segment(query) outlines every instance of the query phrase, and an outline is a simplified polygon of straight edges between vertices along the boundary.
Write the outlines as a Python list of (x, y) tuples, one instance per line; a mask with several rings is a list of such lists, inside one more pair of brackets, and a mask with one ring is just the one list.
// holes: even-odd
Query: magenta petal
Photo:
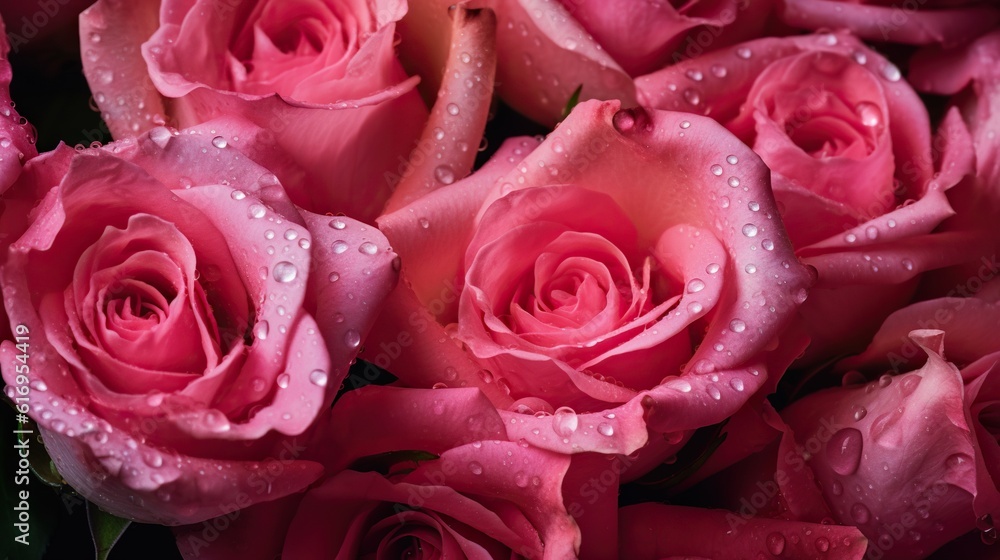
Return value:
[[(778, 555), (782, 558), (806, 560), (819, 557), (841, 560), (859, 560), (864, 557), (868, 542), (856, 528), (847, 526), (827, 525), (768, 519), (757, 517), (743, 522), (731, 512), (647, 503), (621, 508), (619, 518), (619, 558), (703, 557), (710, 558), (767, 558)], [(670, 530), (677, 527), (683, 527), (683, 531)]]

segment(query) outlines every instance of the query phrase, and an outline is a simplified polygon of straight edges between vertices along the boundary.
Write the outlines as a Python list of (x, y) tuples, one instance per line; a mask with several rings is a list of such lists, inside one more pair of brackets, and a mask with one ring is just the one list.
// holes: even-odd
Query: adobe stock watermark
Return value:
[[(961, 310), (966, 306), (968, 301), (980, 291), (986, 283), (996, 278), (1000, 272), (1000, 262), (995, 254), (981, 257), (976, 273), (952, 288), (944, 297), (949, 298), (948, 305), (937, 308), (932, 316), (917, 320), (917, 329), (946, 330), (947, 325), (953, 321)], [(886, 356), (891, 372), (897, 374), (908, 368), (911, 360), (916, 357), (923, 355), (923, 351), (907, 334), (900, 338), (902, 343), (898, 352), (889, 352)]]
[(792, 475), (801, 472), (806, 466), (808, 458), (821, 452), (837, 432), (846, 427), (836, 421), (834, 417), (830, 416), (820, 420), (820, 425), (816, 432), (802, 444), (796, 443), (795, 449), (785, 453), (783, 465), (788, 465), (788, 468), (779, 466), (770, 479), (756, 482), (756, 491), (748, 497), (741, 497), (739, 501), (741, 507), (735, 512), (727, 513), (726, 520), (730, 531), (734, 531), (758, 515), (765, 508), (771, 504), (773, 499), (779, 494), (780, 488), (790, 482)]
[[(231, 497), (231, 501), (219, 505), (220, 515), (216, 517), (202, 522), (200, 531), (188, 533), (184, 538), (188, 551), (195, 557), (200, 557), (204, 549), (212, 545), (240, 516), (242, 510), (256, 503), (248, 493), (241, 492)], [(247, 485), (259, 497), (271, 492), (272, 483), (284, 473), (286, 466), (298, 460), (308, 447), (300, 445), (297, 438), (282, 442), (282, 448), (274, 457), (270, 457), (263, 461), (259, 469), (248, 477)]]

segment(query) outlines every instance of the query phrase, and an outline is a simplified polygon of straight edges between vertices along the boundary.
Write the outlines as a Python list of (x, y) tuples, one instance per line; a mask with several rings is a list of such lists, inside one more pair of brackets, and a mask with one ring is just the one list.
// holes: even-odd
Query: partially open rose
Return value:
[(926, 108), (895, 66), (847, 33), (754, 40), (666, 68), (636, 81), (643, 100), (662, 109), (678, 109), (709, 115), (725, 125), (758, 153), (772, 171), (774, 195), (799, 259), (819, 270), (819, 281), (802, 310), (813, 342), (806, 359), (862, 347), (887, 315), (910, 300), (921, 272), (971, 259), (983, 244), (983, 236), (931, 233), (953, 213), (945, 193), (973, 169), (969, 134), (955, 111), (947, 115), (933, 141)]
[[(1000, 513), (998, 474), (997, 411), (1000, 407), (1000, 378), (995, 373), (999, 347), (992, 338), (974, 334), (983, 321), (994, 326), (998, 324), (997, 306), (977, 299), (945, 298), (907, 307), (890, 317), (865, 354), (845, 361), (840, 368), (856, 367), (883, 375), (867, 384), (826, 390), (803, 398), (782, 412), (799, 446), (805, 446), (809, 465), (834, 517), (842, 523), (857, 525), (872, 543), (870, 553), (889, 559), (923, 558), (951, 540), (978, 528), (987, 544), (997, 541), (997, 530), (991, 521)], [(811, 439), (821, 425), (832, 423), (838, 429), (815, 446)], [(953, 334), (962, 368), (943, 359)], [(926, 354), (926, 364), (911, 371), (898, 352), (910, 357)], [(921, 324), (944, 327), (947, 331), (924, 329), (910, 331), (907, 341), (904, 329)]]
[(407, 11), (406, 1), (340, 2), (325, 0), (260, 0), (140, 1), (102, 0), (81, 14), (81, 46), (85, 71), (97, 104), (116, 139), (147, 130), (165, 119), (182, 128), (225, 115), (239, 114), (271, 132), (305, 172), (305, 183), (295, 176), (283, 177), (298, 204), (319, 212), (341, 212), (365, 220), (373, 219), (387, 199), (392, 185), (383, 178), (412, 148), (428, 114), (414, 88), (419, 78), (408, 78), (394, 55), (395, 24)]
[(780, 0), (779, 14), (782, 20), (789, 25), (810, 30), (837, 29), (847, 29), (858, 36), (871, 41), (900, 43), (918, 45), (937, 43), (949, 46), (964, 42), (987, 31), (1000, 22), (1000, 12), (991, 0)]
[[(300, 436), (330, 403), (380, 303), (395, 282), (394, 257), (379, 232), (351, 219), (311, 215), (292, 206), (272, 171), (287, 163), (281, 153), (261, 139), (261, 130), (242, 121), (226, 120), (179, 132), (159, 127), (138, 138), (79, 152), (63, 146), (30, 161), (5, 196), (7, 210), (0, 219), (0, 230), (12, 240), (0, 276), (11, 329), (18, 338), (3, 343), (0, 358), (7, 395), (36, 421), (61, 475), (80, 493), (104, 509), (130, 519), (167, 524), (191, 523), (219, 515), (221, 507), (237, 498), (243, 505), (270, 500), (302, 489), (319, 476), (321, 465), (302, 459)], [(272, 455), (284, 458), (278, 476), (265, 470)]]
[(768, 188), (768, 172), (757, 157), (713, 120), (686, 114), (621, 109), (618, 102), (587, 102), (579, 106), (540, 146), (530, 140), (509, 140), (491, 162), (468, 179), (440, 189), (380, 218), (378, 223), (402, 258), (404, 283), (395, 293), (363, 358), (390, 370), (407, 386), (479, 386), (504, 413), (511, 438), (565, 453), (584, 451), (630, 453), (647, 442), (647, 429), (671, 435), (671, 444), (678, 444), (688, 430), (718, 422), (734, 412), (767, 379), (766, 357), (799, 302), (804, 301), (811, 275), (795, 261)]

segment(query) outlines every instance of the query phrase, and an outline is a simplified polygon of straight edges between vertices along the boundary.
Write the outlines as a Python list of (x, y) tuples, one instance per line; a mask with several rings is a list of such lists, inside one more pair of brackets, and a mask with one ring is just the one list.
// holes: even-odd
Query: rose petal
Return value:
[(154, 2), (122, 2), (114, 0), (100, 0), (80, 14), (80, 43), (84, 74), (94, 94), (94, 98), (113, 136), (118, 139), (139, 134), (165, 121), (166, 115), (163, 101), (149, 77), (145, 62), (140, 55), (139, 46), (156, 30), (158, 23), (158, 4)]
[(421, 139), (418, 144), (423, 156), (412, 160), (403, 179), (398, 183), (383, 212), (389, 213), (400, 208), (434, 190), (464, 177), (471, 171), (479, 141), (483, 136), (493, 90), (497, 59), (496, 43), (496, 17), (491, 10), (470, 10), (460, 6), (452, 14), (452, 42), (444, 71), (444, 80)]
[[(804, 559), (817, 557), (860, 560), (864, 556), (868, 542), (855, 527), (827, 525), (768, 519), (756, 517), (734, 527), (732, 521), (734, 514), (721, 510), (712, 510), (648, 503), (621, 508), (619, 516), (619, 556), (623, 558), (652, 558), (690, 556), (713, 558), (753, 558), (759, 555), (780, 555), (784, 558)], [(685, 527), (683, 532), (664, 530), (671, 527)]]

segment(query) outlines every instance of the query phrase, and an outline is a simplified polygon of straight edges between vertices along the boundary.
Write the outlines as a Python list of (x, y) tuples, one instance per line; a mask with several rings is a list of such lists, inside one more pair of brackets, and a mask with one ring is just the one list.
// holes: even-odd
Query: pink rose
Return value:
[[(0, 230), (12, 238), (0, 276), (14, 339), (3, 342), (0, 358), (7, 395), (37, 422), (48, 450), (63, 477), (84, 496), (106, 510), (129, 519), (166, 524), (192, 523), (215, 516), (236, 498), (243, 506), (300, 491), (320, 475), (320, 464), (302, 459), (298, 440), (320, 412), (328, 407), (381, 301), (395, 283), (394, 257), (380, 233), (351, 219), (319, 216), (299, 210), (289, 201), (273, 172), (288, 163), (255, 126), (229, 119), (178, 132), (162, 128), (97, 149), (77, 151), (64, 146), (31, 160), (4, 198), (9, 207), (30, 211), (3, 213)], [(287, 450), (280, 475), (263, 475), (271, 457)]]
[[(774, 3), (770, 0), (696, 0), (692, 2), (637, 2), (630, 0), (560, 0), (542, 5), (522, 0), (489, 0), (478, 4), (489, 6), (497, 15), (497, 91), (501, 98), (519, 112), (543, 124), (552, 125), (563, 118), (562, 112), (578, 87), (582, 87), (579, 99), (618, 99), (626, 106), (636, 105), (633, 77), (660, 68), (669, 63), (698, 56), (705, 52), (759, 36), (766, 24)], [(432, 84), (438, 75), (447, 38), (441, 31), (447, 28), (445, 16), (450, 0), (414, 2), (400, 27), (407, 47), (401, 53), (402, 57)]]
[(414, 89), (419, 78), (408, 78), (394, 54), (395, 24), (408, 10), (404, 0), (361, 2), (251, 0), (182, 2), (177, 0), (123, 2), (119, 0), (102, 0), (81, 14), (81, 45), (85, 73), (105, 120), (116, 138), (133, 135), (166, 121), (183, 128), (224, 115), (239, 115), (270, 131), (306, 175), (304, 180), (294, 173), (282, 178), (297, 204), (319, 212), (342, 212), (366, 221), (375, 218), (393, 187), (383, 175), (395, 170), (414, 145), (428, 112)]
[(910, 299), (922, 272), (973, 258), (985, 244), (984, 236), (931, 233), (953, 212), (944, 193), (972, 170), (971, 144), (967, 131), (955, 111), (946, 116), (934, 141), (924, 103), (903, 79), (898, 68), (848, 34), (825, 34), (800, 37), (765, 39), (745, 43), (678, 64), (637, 80), (640, 97), (648, 104), (665, 109), (678, 109), (711, 115), (751, 146), (771, 169), (773, 192), (799, 259), (818, 270), (819, 279), (802, 311), (813, 343), (805, 359), (809, 361), (862, 346), (885, 317)]
[(821, 558), (835, 560), (861, 560), (865, 555), (867, 541), (854, 527), (763, 518), (755, 518), (735, 527), (730, 523), (731, 513), (724, 511), (650, 503), (624, 507), (620, 511), (619, 558), (727, 558), (762, 559), (778, 557), (792, 560)]
[(782, 0), (779, 4), (779, 16), (787, 25), (812, 30), (835, 29), (847, 29), (865, 40), (920, 45), (935, 43), (952, 45), (964, 42), (987, 31), (1000, 22), (1000, 12), (990, 0)]
[[(983, 321), (1000, 326), (998, 306), (976, 299), (951, 298), (920, 303), (902, 310), (890, 317), (866, 352), (839, 365), (838, 369), (861, 368), (867, 372), (885, 372), (887, 363), (893, 368), (868, 384), (826, 390), (801, 399), (782, 412), (797, 441), (809, 454), (807, 462), (833, 515), (839, 522), (858, 526), (883, 558), (923, 558), (948, 542), (978, 527), (987, 543), (998, 538), (990, 517), (1000, 515), (1000, 493), (997, 488), (1000, 447), (997, 442), (996, 410), (1000, 407), (1000, 379), (993, 372), (1000, 355), (1000, 346), (977, 330)], [(941, 325), (949, 334), (936, 330), (912, 330), (907, 342), (904, 330), (925, 322), (931, 328), (942, 311), (950, 315)], [(900, 355), (912, 357), (925, 352), (928, 361), (914, 372), (904, 367)], [(955, 339), (959, 366), (944, 360), (943, 350)]]
[(923, 49), (912, 59), (910, 79), (919, 90), (941, 95), (952, 95), (952, 104), (958, 108), (972, 136), (975, 159), (975, 174), (967, 179), (967, 185), (949, 192), (949, 201), (958, 214), (942, 224), (941, 231), (974, 232), (987, 239), (987, 246), (978, 254), (957, 266), (934, 274), (934, 281), (925, 283), (929, 296), (968, 296), (981, 288), (983, 283), (998, 276), (1000, 268), (997, 258), (1000, 253), (1000, 239), (995, 226), (1000, 219), (1000, 189), (995, 188), (1000, 180), (1000, 136), (996, 133), (1000, 127), (1000, 71), (995, 63), (1000, 55), (1000, 32), (992, 32), (961, 49), (945, 50), (935, 46)]
[(392, 387), (368, 387), (345, 393), (315, 433), (310, 447), (332, 474), (301, 497), (261, 504), (224, 521), (231, 525), (215, 539), (205, 540), (203, 524), (176, 529), (178, 545), (185, 557), (212, 560), (255, 558), (358, 558), (388, 554), (395, 558), (417, 553), (429, 558), (576, 558), (580, 550), (580, 531), (564, 504), (563, 488), (570, 484), (570, 457), (507, 440), (502, 418), (481, 392), (475, 389), (404, 389)]
[(393, 294), (362, 357), (396, 375), (405, 387), (478, 386), (502, 410), (509, 438), (559, 452), (631, 453), (646, 444), (649, 431), (671, 435), (658, 443), (678, 448), (688, 431), (723, 420), (737, 410), (771, 375), (768, 355), (812, 279), (795, 261), (770, 194), (767, 170), (757, 157), (714, 121), (693, 115), (621, 109), (618, 102), (583, 102), (544, 142), (513, 138), (477, 173), (379, 218), (378, 224), (402, 259), (404, 281)]

